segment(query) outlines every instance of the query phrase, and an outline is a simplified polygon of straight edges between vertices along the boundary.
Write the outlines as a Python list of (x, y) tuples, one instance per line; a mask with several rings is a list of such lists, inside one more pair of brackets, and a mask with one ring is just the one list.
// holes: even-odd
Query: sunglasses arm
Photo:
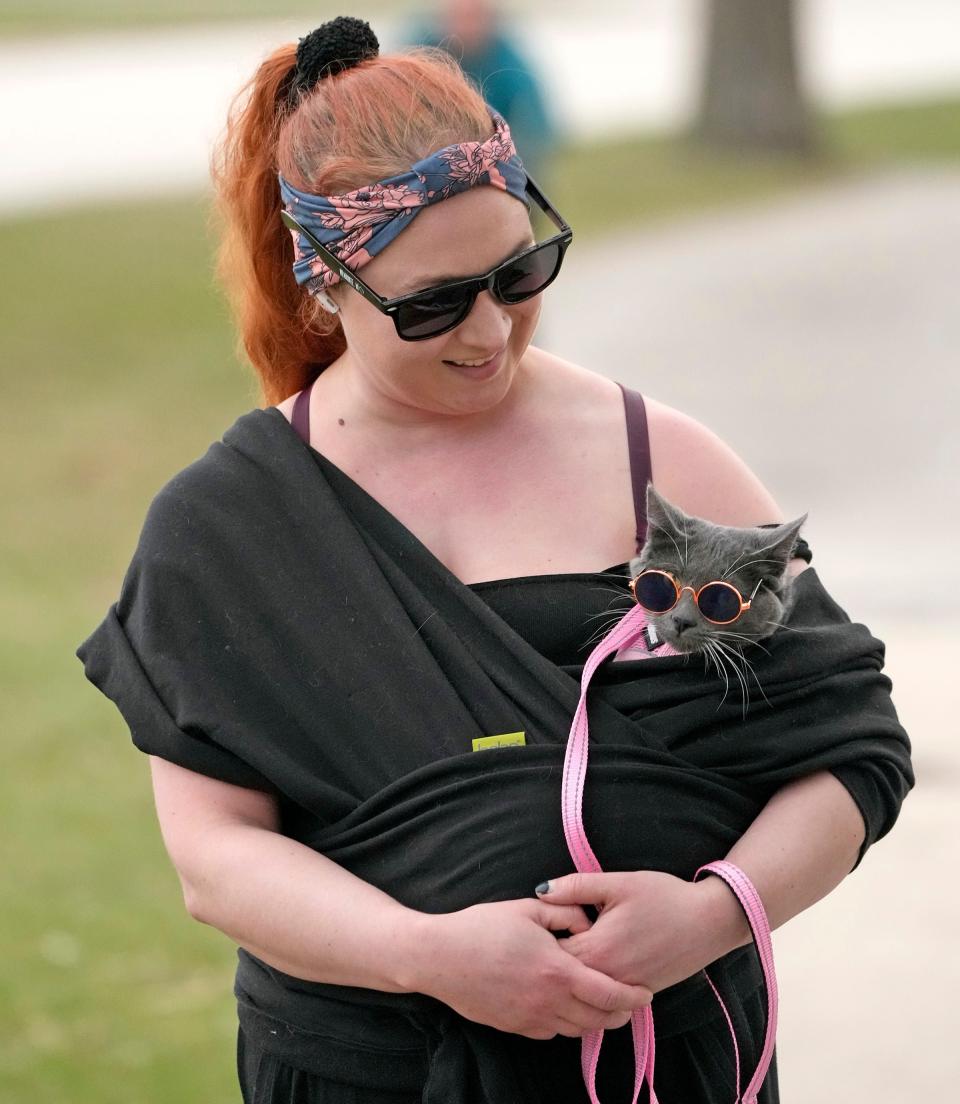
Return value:
[(309, 243), (323, 262), (338, 275), (340, 279), (377, 307), (383, 310), (386, 302), (362, 281), (313, 235), (286, 211), (280, 211), (280, 218), (288, 228), (303, 236)]
[(748, 610), (750, 607), (765, 579), (761, 578), (757, 583), (743, 607), (743, 611)]
[(528, 174), (525, 189), (527, 193), (561, 232), (570, 231), (570, 226), (546, 197), (531, 177)]

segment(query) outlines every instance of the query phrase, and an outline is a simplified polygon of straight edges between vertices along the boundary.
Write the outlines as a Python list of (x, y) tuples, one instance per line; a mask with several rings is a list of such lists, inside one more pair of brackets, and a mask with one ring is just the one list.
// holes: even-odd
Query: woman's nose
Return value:
[(494, 346), (498, 348), (505, 343), (512, 327), (512, 321), (506, 307), (492, 296), (489, 291), (484, 290), (479, 293), (475, 302), (468, 315), (459, 328), (459, 336), (464, 339), (473, 338), (476, 344), (487, 349)]

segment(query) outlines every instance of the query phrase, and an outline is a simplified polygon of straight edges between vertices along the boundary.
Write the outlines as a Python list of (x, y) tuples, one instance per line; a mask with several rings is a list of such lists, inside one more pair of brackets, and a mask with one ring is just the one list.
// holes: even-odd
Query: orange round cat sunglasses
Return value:
[(763, 579), (759, 580), (749, 598), (745, 599), (739, 590), (730, 583), (723, 580), (711, 581), (696, 589), (688, 585), (681, 586), (670, 572), (657, 569), (648, 569), (631, 579), (629, 586), (636, 602), (649, 612), (657, 614), (667, 613), (678, 604), (684, 591), (690, 591), (699, 610), (704, 619), (714, 624), (723, 625), (733, 623), (745, 612), (749, 610)]

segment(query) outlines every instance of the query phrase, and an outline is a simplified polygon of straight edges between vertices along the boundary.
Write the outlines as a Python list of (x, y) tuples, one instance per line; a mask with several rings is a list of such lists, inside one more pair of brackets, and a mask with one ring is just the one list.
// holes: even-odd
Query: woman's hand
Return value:
[(687, 978), (727, 952), (750, 940), (748, 924), (735, 896), (719, 878), (710, 876), (694, 883), (657, 871), (574, 874), (550, 880), (548, 892), (538, 893), (541, 900), (560, 905), (593, 905), (601, 912), (594, 924), (558, 941), (560, 946), (585, 965), (628, 984), (644, 985), (654, 993)]
[(559, 906), (531, 899), (479, 904), (453, 913), (436, 915), (420, 914), (412, 933), (410, 989), (434, 996), (468, 1019), (536, 1039), (547, 1039), (559, 1034), (576, 1038), (596, 1029), (623, 1026), (633, 1010), (649, 1003), (653, 994), (644, 986), (633, 986), (608, 977), (563, 950), (553, 932), (566, 930), (581, 935), (590, 926), (583, 909), (570, 905)]

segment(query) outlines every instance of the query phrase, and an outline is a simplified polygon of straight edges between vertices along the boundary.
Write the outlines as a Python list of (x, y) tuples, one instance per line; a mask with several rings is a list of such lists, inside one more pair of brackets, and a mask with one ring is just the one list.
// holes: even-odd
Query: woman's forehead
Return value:
[(421, 211), (393, 242), (364, 267), (364, 276), (382, 294), (395, 295), (449, 279), (485, 272), (534, 240), (527, 208), (510, 194), (484, 184), (434, 204)]

